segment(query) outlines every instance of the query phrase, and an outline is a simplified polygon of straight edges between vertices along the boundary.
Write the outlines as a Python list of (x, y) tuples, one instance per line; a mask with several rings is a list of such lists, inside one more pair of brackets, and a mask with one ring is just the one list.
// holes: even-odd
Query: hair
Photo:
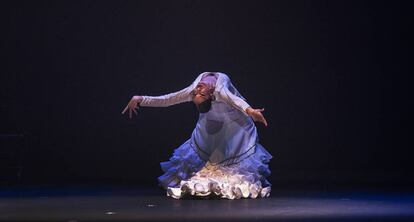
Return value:
[(213, 100), (211, 96), (210, 97), (210, 98), (204, 101), (197, 106), (197, 108), (200, 113), (204, 113), (208, 112), (211, 108), (211, 104), (212, 100)]

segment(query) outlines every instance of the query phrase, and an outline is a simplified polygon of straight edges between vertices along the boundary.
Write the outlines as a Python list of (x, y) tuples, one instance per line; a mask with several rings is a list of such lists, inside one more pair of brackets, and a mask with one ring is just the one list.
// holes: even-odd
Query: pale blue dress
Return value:
[[(257, 130), (253, 120), (246, 112), (246, 108), (251, 107), (244, 98), (232, 84), (228, 75), (220, 72), (214, 72), (218, 74), (214, 94), (215, 99), (212, 103), (211, 110), (205, 113), (200, 113), (199, 118), (190, 138), (174, 150), (172, 157), (168, 161), (160, 163), (162, 169), (165, 173), (158, 178), (159, 184), (167, 190), (167, 195), (178, 199), (187, 194), (199, 196), (205, 196), (213, 194), (230, 199), (266, 197), (270, 195), (271, 185), (266, 178), (270, 175), (268, 164), (272, 156), (259, 142)], [(205, 72), (198, 75), (194, 82), (180, 91), (160, 96), (144, 96), (139, 106), (164, 107), (192, 101), (191, 93), (195, 88), (203, 76), (210, 72)]]

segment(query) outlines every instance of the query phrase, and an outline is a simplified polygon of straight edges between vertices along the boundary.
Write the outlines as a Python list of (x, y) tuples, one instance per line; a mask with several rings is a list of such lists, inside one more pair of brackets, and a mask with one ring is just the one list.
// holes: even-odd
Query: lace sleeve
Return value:
[(146, 95), (142, 96), (143, 100), (141, 101), (140, 106), (157, 107), (166, 107), (177, 104), (191, 101), (191, 99), (192, 83), (191, 85), (179, 91), (159, 96), (148, 96)]
[(176, 92), (158, 96), (152, 96), (144, 95), (142, 96), (143, 100), (141, 101), (140, 106), (157, 107), (166, 107), (177, 104), (185, 102), (188, 102), (192, 100), (192, 95), (191, 95), (196, 85), (200, 80), (203, 74), (204, 73), (200, 73), (197, 77), (190, 85), (183, 89)]

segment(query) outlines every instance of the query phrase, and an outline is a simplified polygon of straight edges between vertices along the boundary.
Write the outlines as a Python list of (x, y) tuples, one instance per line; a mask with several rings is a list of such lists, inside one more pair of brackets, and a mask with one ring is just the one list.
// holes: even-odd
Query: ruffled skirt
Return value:
[(241, 161), (235, 164), (225, 166), (211, 163), (200, 158), (190, 145), (190, 140), (188, 140), (176, 149), (169, 161), (159, 163), (162, 169), (165, 173), (158, 178), (159, 184), (167, 190), (167, 195), (177, 199), (190, 195), (204, 197), (213, 195), (222, 198), (233, 199), (248, 198), (267, 197), (270, 195), (271, 185), (266, 178), (271, 174), (268, 164), (272, 156), (261, 144), (257, 143), (255, 152)]

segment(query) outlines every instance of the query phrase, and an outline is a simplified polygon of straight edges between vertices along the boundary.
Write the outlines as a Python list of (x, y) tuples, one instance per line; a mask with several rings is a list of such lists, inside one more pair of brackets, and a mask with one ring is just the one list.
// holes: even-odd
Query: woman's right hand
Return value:
[[(142, 96), (133, 96), (125, 108), (122, 112), (123, 115), (126, 111), (129, 111), (129, 117), (132, 118), (132, 112), (134, 112), (137, 116), (137, 111), (139, 109), (139, 104), (142, 100)], [(136, 110), (134, 109), (138, 109)]]

